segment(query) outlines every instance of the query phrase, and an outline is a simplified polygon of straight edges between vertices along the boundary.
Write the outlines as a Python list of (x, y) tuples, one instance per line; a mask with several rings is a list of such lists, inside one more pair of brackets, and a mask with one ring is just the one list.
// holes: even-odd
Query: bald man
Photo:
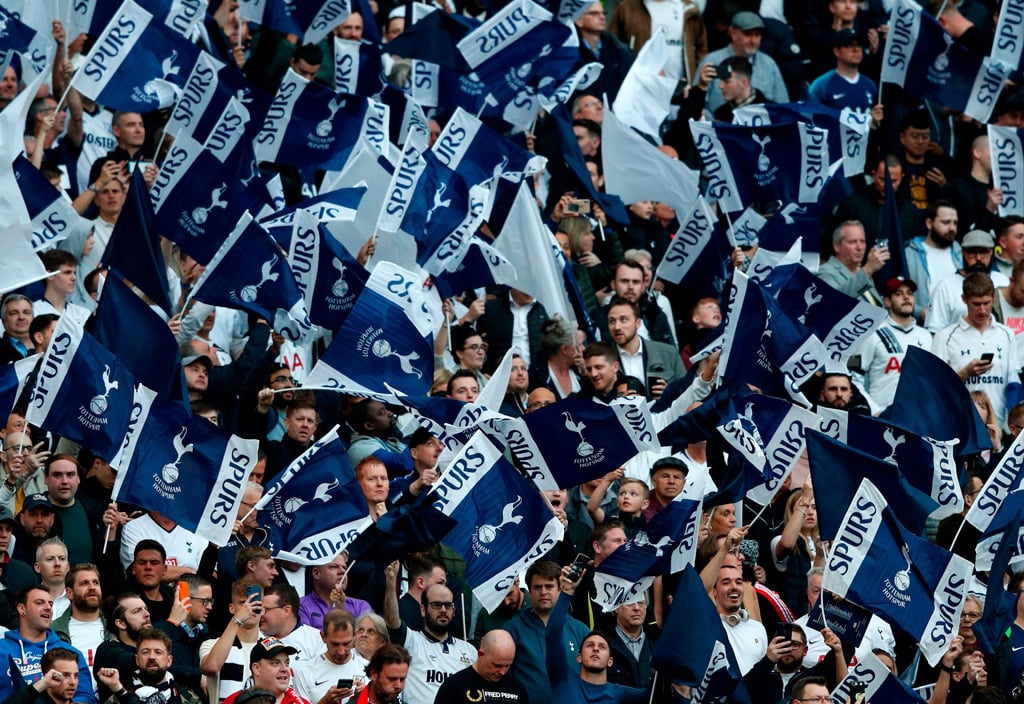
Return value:
[(527, 406), (525, 411), (527, 414), (535, 411), (548, 405), (554, 404), (557, 400), (554, 393), (545, 387), (537, 387), (528, 394)]
[(529, 698), (524, 687), (507, 675), (515, 656), (515, 644), (510, 634), (504, 630), (493, 630), (485, 634), (480, 643), (477, 661), (472, 665), (448, 677), (438, 690), (434, 700), (435, 704), (448, 704), (475, 703), (483, 701), (499, 701), (514, 704), (525, 704), (529, 702)]

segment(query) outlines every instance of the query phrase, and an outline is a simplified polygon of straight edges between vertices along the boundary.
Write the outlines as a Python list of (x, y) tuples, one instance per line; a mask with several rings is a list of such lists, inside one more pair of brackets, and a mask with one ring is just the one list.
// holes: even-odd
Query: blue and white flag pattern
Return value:
[(61, 191), (52, 187), (45, 176), (20, 154), (13, 163), (14, 175), (31, 220), (32, 238), (32, 246), (35, 251), (42, 251), (50, 248), (73, 233), (77, 227), (82, 227), (82, 219), (74, 209), (69, 198)]
[(348, 461), (344, 445), (338, 436), (336, 425), (288, 466), (267, 488), (254, 510), (259, 510), (261, 520), (271, 526), (281, 550), (278, 554), (284, 559), (291, 560), (307, 566), (323, 564), (332, 560), (363, 531), (372, 524), (366, 500)]
[(573, 487), (614, 470), (640, 452), (657, 450), (659, 446), (650, 413), (646, 403), (636, 399), (622, 398), (606, 404), (583, 398), (569, 398), (519, 418), (506, 422), (505, 440), (512, 455), (526, 475), (542, 490)]
[(217, 545), (225, 545), (231, 537), (249, 476), (258, 459), (258, 441), (229, 434), (200, 416), (191, 414), (182, 404), (159, 397), (155, 392), (140, 384), (135, 389), (130, 422), (118, 455), (111, 464), (117, 468), (117, 476), (111, 497), (160, 513), (178, 524)]
[(872, 652), (866, 652), (850, 669), (847, 676), (836, 687), (831, 694), (832, 704), (847, 704), (851, 699), (851, 684), (860, 683), (866, 686), (863, 701), (896, 702), (903, 704), (925, 704), (925, 700), (899, 678), (892, 673), (884, 663)]
[(468, 184), (480, 184), (497, 176), (515, 183), (544, 169), (547, 161), (544, 157), (534, 155), (517, 145), (461, 108), (456, 110), (431, 149), (442, 164), (461, 175)]
[(973, 568), (969, 561), (910, 533), (898, 523), (881, 492), (866, 478), (861, 484), (843, 519), (828, 558), (822, 587), (867, 608), (913, 637), (929, 665), (935, 666), (948, 649), (959, 628), (960, 616)]
[[(728, 212), (743, 211), (756, 197), (759, 202), (805, 203), (816, 202), (829, 176), (828, 131), (803, 123), (751, 127), (738, 125), (699, 122), (691, 119), (690, 128), (709, 183), (706, 195)], [(798, 161), (793, 154), (801, 155)]]
[(40, 354), (34, 354), (25, 358), (8, 363), (0, 368), (0, 414), (9, 414), (16, 404), (24, 389), (28, 377), (35, 367), (40, 358)]
[(923, 13), (921, 6), (910, 0), (895, 0), (890, 18), (880, 80), (901, 86), (912, 96), (933, 101), (980, 121), (987, 122), (1012, 67), (1000, 61), (974, 54), (944, 29), (935, 18)]
[(1024, 63), (1024, 0), (1004, 0), (1000, 8), (991, 54), (991, 58), (1008, 66), (1015, 71), (1020, 71)]
[(1021, 177), (1024, 172), (1024, 142), (1022, 138), (1022, 130), (1012, 127), (988, 125), (988, 133), (992, 176), (994, 187), (1002, 190), (1003, 198), (998, 207), (999, 216), (1004, 217), (1012, 215), (1019, 216), (1024, 215), (1024, 181)]
[(46, 429), (90, 449), (98, 456), (109, 461), (117, 451), (127, 429), (132, 408), (130, 401), (135, 383), (133, 377), (122, 364), (83, 329), (82, 324), (69, 315), (62, 315), (42, 359), (26, 412), (26, 422)]
[(607, 557), (594, 571), (594, 581), (597, 596), (595, 600), (605, 612), (613, 611), (620, 606), (646, 598), (647, 590), (657, 575), (674, 573), (694, 564), (700, 527), (702, 503), (707, 480), (707, 469), (688, 477), (683, 491), (671, 502), (655, 515), (646, 527)]
[(1019, 530), (1017, 536), (1005, 536), (1005, 529), (1015, 515), (1020, 515), (1022, 500), (1024, 496), (1024, 440), (1019, 433), (985, 483), (966, 514), (965, 520), (979, 530), (984, 537), (978, 546), (976, 563), (979, 570), (989, 570), (1002, 541), (1008, 539), (1013, 540), (1017, 546), (1010, 561), (1012, 566), (1024, 560), (1024, 530)]
[(935, 500), (939, 507), (933, 515), (939, 519), (960, 513), (965, 506), (957, 475), (957, 467), (952, 451), (952, 443), (927, 439), (873, 417), (850, 413), (844, 410), (819, 407), (818, 412), (821, 419), (819, 430), (840, 442), (856, 448), (896, 466), (910, 484)]
[(293, 206), (277, 209), (272, 213), (260, 219), (260, 224), (267, 229), (279, 244), (287, 250), (291, 247), (292, 233), (296, 220), (296, 214), (300, 209), (311, 215), (318, 224), (323, 225), (329, 233), (333, 227), (343, 228), (348, 224), (354, 224), (359, 213), (359, 207), (368, 190), (366, 185), (352, 188), (340, 188), (322, 192), (317, 196), (301, 201)]
[(342, 93), (369, 96), (377, 95), (381, 90), (382, 84), (380, 77), (382, 72), (381, 50), (377, 46), (365, 41), (342, 39), (334, 36), (334, 68), (335, 90)]
[(696, 296), (720, 298), (727, 284), (732, 249), (723, 230), (702, 196), (698, 196), (695, 205), (682, 220), (655, 273), (655, 277), (676, 284), (682, 284)]
[(428, 393), (433, 381), (433, 321), (429, 312), (421, 280), (413, 273), (387, 261), (382, 261), (373, 270), (363, 291), (334, 340), (312, 370), (305, 383), (305, 387), (333, 389), (393, 398), (393, 389), (402, 395), (422, 396)]
[(501, 450), (479, 432), (460, 451), (432, 487), (428, 497), (434, 508), (459, 522), (443, 541), (466, 560), (465, 580), (485, 609), (491, 613), (499, 606), (516, 578), (527, 570), (530, 565), (553, 548), (563, 538), (564, 528), (535, 487), (502, 457)]
[(125, 0), (97, 39), (82, 65), (70, 82), (82, 95), (108, 107), (144, 113), (168, 107), (175, 101), (199, 55), (198, 47), (155, 18), (153, 14), (131, 0)]
[(303, 341), (310, 333), (312, 328), (305, 303), (283, 251), (270, 235), (246, 212), (210, 262), (192, 290), (191, 297), (215, 305), (220, 305), (252, 312), (266, 319), (276, 331), (292, 342)]

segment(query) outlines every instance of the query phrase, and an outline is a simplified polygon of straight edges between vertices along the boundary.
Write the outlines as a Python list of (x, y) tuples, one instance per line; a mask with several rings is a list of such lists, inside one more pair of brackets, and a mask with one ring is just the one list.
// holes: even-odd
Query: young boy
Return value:
[[(632, 538), (637, 532), (646, 528), (647, 522), (643, 513), (649, 503), (650, 490), (647, 484), (641, 480), (633, 478), (623, 478), (623, 468), (619, 468), (605, 475), (592, 493), (588, 502), (587, 508), (596, 526), (608, 520), (618, 519), (624, 523), (627, 537)], [(616, 502), (618, 515), (606, 515), (601, 505), (610, 486), (617, 481), (619, 482)]]

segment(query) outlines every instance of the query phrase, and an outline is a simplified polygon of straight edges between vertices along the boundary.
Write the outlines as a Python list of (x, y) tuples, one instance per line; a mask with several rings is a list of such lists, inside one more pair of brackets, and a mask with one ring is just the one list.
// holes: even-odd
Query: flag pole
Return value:
[(463, 617), (462, 620), (462, 624), (463, 640), (468, 640), (467, 635), (467, 625), (468, 615), (465, 609), (465, 596), (464, 592), (460, 589), (460, 599), (461, 609)]

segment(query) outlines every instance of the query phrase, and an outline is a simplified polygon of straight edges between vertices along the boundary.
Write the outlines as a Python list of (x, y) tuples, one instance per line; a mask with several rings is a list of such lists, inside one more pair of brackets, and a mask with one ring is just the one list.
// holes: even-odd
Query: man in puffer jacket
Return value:
[(0, 641), (0, 701), (7, 700), (16, 690), (42, 679), (41, 664), (42, 656), (51, 649), (67, 648), (77, 653), (79, 664), (79, 682), (72, 701), (95, 704), (97, 700), (88, 665), (80, 652), (60, 639), (51, 627), (52, 615), (52, 599), (48, 591), (40, 586), (32, 586), (17, 595), (16, 606), (19, 618), (18, 628), (8, 630)]

